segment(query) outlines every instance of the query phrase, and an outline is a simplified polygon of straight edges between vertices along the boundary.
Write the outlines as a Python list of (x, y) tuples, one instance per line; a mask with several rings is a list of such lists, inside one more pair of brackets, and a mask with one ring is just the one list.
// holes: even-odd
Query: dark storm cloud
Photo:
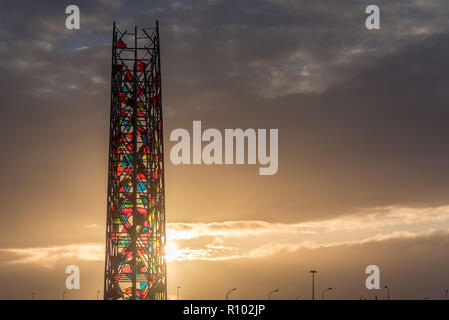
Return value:
[(333, 205), (364, 207), (391, 204), (423, 205), (447, 202), (448, 188), (447, 182), (448, 176), (447, 163), (449, 156), (445, 143), (449, 133), (447, 125), (449, 118), (447, 106), (448, 98), (446, 89), (449, 79), (445, 71), (449, 66), (446, 59), (449, 48), (447, 44), (448, 35), (439, 35), (414, 42), (403, 46), (391, 55), (376, 59), (374, 64), (347, 81), (342, 82), (320, 95), (304, 96), (290, 96), (277, 101), (286, 108), (288, 115), (296, 114), (297, 128), (287, 127), (290, 142), (287, 148), (296, 154), (297, 166), (288, 166), (290, 172), (298, 169), (297, 179), (312, 176), (310, 189), (325, 190), (320, 196), (330, 202), (329, 212)]

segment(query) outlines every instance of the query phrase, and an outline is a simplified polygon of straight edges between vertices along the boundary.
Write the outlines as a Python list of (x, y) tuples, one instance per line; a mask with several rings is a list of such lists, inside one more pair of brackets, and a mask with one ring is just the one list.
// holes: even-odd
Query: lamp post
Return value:
[(234, 290), (235, 292), (236, 288), (231, 288), (233, 289), (229, 289), (226, 294), (226, 300), (229, 300), (229, 294), (231, 294)]
[(324, 289), (322, 292), (322, 300), (324, 300), (324, 295), (326, 291), (328, 291), (332, 290), (332, 287), (331, 287)]
[(275, 293), (280, 291), (277, 289), (276, 290), (270, 291), (268, 295), (268, 300), (271, 300), (271, 296), (274, 292)]
[(385, 289), (387, 289), (387, 299), (390, 300), (390, 288), (387, 286), (385, 286)]
[(316, 270), (312, 270), (308, 272), (312, 274), (312, 300), (315, 300), (314, 291), (314, 281), (315, 275), (317, 272)]
[(181, 299), (180, 298), (180, 291), (181, 287), (179, 286), (177, 286), (177, 300)]

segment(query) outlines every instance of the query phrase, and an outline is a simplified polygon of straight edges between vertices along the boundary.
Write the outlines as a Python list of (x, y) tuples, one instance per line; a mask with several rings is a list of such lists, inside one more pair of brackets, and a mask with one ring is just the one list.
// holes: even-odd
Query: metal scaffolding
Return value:
[(127, 31), (121, 32), (114, 23), (113, 32), (111, 86), (110, 133), (109, 148), (106, 244), (104, 295), (104, 299), (111, 300), (119, 299), (130, 300), (159, 300), (167, 298), (167, 289), (165, 247), (166, 242), (165, 231), (165, 199), (163, 138), (159, 33), (157, 21), (155, 28), (138, 30), (135, 26), (133, 34)]

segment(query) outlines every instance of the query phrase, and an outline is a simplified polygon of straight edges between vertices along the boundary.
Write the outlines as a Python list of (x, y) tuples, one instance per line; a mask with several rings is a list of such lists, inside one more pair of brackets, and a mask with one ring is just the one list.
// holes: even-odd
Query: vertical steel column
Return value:
[(132, 178), (133, 198), (132, 202), (133, 206), (133, 216), (132, 239), (132, 244), (133, 246), (132, 251), (133, 257), (132, 280), (132, 299), (136, 301), (136, 289), (137, 267), (136, 263), (137, 251), (137, 232), (136, 225), (135, 221), (137, 221), (137, 174), (138, 167), (137, 140), (137, 85), (138, 80), (137, 69), (137, 26), (135, 26), (134, 41), (134, 59), (133, 82), (133, 91), (132, 95), (133, 107), (132, 116), (133, 136), (133, 140), (132, 145), (133, 149), (132, 164), (133, 162), (132, 174)]
[[(160, 51), (160, 47), (159, 24), (157, 19), (156, 22), (156, 29), (157, 43), (156, 47), (157, 55), (157, 65), (158, 63), (157, 73), (159, 81), (159, 87), (160, 119), (161, 127), (160, 132), (161, 142), (162, 140), (161, 147), (161, 153), (163, 170), (165, 170), (164, 154), (163, 133), (164, 132), (163, 127), (163, 123), (162, 116), (163, 118), (162, 109), (162, 91), (161, 64)], [(162, 211), (163, 215), (162, 219), (164, 224), (164, 228), (166, 227), (165, 208), (165, 174), (163, 174), (161, 179), (162, 181), (162, 188), (164, 191), (162, 195), (162, 205), (163, 209)], [(166, 247), (166, 242), (165, 229), (164, 231), (163, 246)], [(165, 286), (167, 286), (167, 274), (165, 271), (165, 276), (164, 282), (165, 280)], [(165, 293), (165, 300), (166, 298), (166, 291)], [(167, 258), (164, 256), (164, 260)]]

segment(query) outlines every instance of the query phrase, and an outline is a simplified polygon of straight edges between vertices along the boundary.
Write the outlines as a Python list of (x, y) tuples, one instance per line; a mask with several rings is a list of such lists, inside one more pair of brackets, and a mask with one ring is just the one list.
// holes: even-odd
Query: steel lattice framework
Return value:
[(107, 225), (104, 298), (110, 300), (120, 299), (131, 300), (153, 300), (166, 299), (167, 295), (166, 283), (165, 232), (165, 199), (161, 86), (160, 52), (158, 22), (155, 28), (138, 30), (136, 26), (133, 33), (119, 31), (114, 22), (113, 33), (111, 90), (110, 129), (107, 210)]

